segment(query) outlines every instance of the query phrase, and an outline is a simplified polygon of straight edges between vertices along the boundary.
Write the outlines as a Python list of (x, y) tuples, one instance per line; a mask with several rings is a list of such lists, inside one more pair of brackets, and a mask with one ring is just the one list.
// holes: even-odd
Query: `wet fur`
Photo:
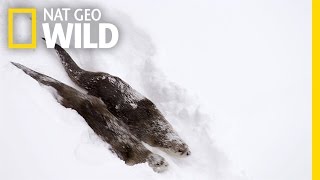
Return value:
[(100, 97), (105, 104), (106, 104), (109, 111), (128, 126), (130, 130), (136, 137), (150, 145), (155, 147), (159, 147), (170, 153), (173, 153), (181, 156), (190, 155), (190, 151), (187, 145), (178, 135), (173, 128), (158, 109), (155, 104), (128, 85), (128, 84), (118, 77), (102, 72), (90, 72), (82, 69), (75, 63), (67, 52), (57, 44), (55, 49), (68, 75), (76, 84), (85, 89), (93, 96)]
[(85, 94), (50, 77), (37, 72), (17, 63), (11, 63), (20, 69), (43, 85), (51, 87), (55, 89), (57, 93), (56, 97), (59, 103), (65, 107), (74, 109), (84, 118), (87, 123), (100, 138), (111, 145), (112, 151), (116, 153), (119, 158), (125, 161), (126, 164), (131, 165), (147, 162), (155, 171), (160, 172), (166, 169), (168, 165), (166, 161), (160, 156), (149, 151), (135, 136), (131, 134), (126, 125), (109, 112), (105, 104), (97, 97)]

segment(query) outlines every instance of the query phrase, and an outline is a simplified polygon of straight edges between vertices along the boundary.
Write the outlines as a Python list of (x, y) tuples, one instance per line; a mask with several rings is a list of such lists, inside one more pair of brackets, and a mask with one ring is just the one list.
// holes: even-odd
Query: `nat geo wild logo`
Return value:
[[(37, 36), (37, 25), (41, 24), (41, 27), (38, 27), (38, 31), (40, 28), (43, 32), (47, 48), (54, 48), (55, 44), (59, 38), (59, 40), (61, 47), (66, 48), (112, 48), (117, 44), (119, 37), (119, 33), (118, 29), (114, 24), (103, 22), (101, 11), (98, 9), (76, 8), (78, 9), (66, 8), (44, 8), (41, 14), (43, 18), (39, 19), (38, 20), (42, 22), (37, 24), (37, 10), (36, 8), (8, 8), (8, 48), (18, 48), (22, 49), (31, 48), (36, 48)], [(29, 15), (31, 24), (30, 43), (20, 43), (15, 41), (14, 36), (15, 26), (14, 28), (15, 15)]]

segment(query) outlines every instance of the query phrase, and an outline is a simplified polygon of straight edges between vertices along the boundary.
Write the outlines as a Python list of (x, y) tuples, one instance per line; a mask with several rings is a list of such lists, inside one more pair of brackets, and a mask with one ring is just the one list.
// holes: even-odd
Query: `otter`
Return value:
[(23, 71), (41, 84), (49, 87), (55, 89), (55, 97), (60, 104), (67, 108), (71, 108), (75, 110), (84, 118), (87, 123), (102, 140), (109, 143), (113, 152), (128, 165), (132, 165), (147, 162), (150, 167), (156, 172), (162, 172), (168, 168), (168, 164), (164, 158), (157, 154), (155, 154), (148, 150), (135, 136), (131, 134), (127, 127), (123, 122), (118, 120), (115, 116), (108, 111), (106, 106), (103, 101), (96, 97), (91, 95), (85, 94), (61, 82), (50, 77), (32, 70), (18, 63), (10, 62)]
[(187, 156), (191, 154), (188, 145), (184, 142), (152, 101), (142, 95), (128, 84), (118, 77), (102, 72), (93, 72), (87, 71), (79, 67), (65, 50), (56, 43), (55, 49), (68, 75), (74, 83), (88, 91), (89, 94), (101, 98), (104, 103), (106, 104), (109, 111), (128, 126), (133, 135), (134, 135), (139, 139), (151, 146), (159, 148), (170, 154), (175, 154), (179, 156)]

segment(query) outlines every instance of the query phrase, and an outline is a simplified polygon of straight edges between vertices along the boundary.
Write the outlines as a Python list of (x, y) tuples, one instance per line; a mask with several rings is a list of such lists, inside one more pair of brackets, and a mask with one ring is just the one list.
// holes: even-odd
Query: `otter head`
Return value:
[(191, 152), (187, 144), (183, 142), (177, 140), (173, 140), (168, 142), (169, 146), (165, 150), (170, 153), (178, 156), (183, 157), (191, 155)]
[(147, 158), (147, 162), (148, 164), (154, 171), (159, 173), (164, 171), (168, 168), (168, 164), (164, 158), (159, 155), (155, 154), (151, 153), (153, 154), (150, 154)]
[(177, 154), (179, 154), (181, 156), (187, 156), (191, 155), (191, 152), (187, 144), (183, 143), (182, 144), (178, 144), (176, 148)]

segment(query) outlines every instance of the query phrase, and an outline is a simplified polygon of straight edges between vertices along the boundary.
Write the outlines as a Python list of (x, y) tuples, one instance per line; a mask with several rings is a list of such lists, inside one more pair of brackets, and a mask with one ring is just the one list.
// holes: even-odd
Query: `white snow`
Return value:
[[(54, 0), (35, 2), (29, 0), (7, 1), (1, 0), (0, 5), (0, 59), (0, 179), (13, 180), (23, 179), (28, 180), (72, 180), (133, 179), (204, 180), (221, 179), (229, 180), (254, 179), (263, 180), (290, 179), (305, 180), (311, 178), (311, 157), (310, 76), (310, 2), (306, 1), (265, 0), (261, 1), (244, 0), (240, 1), (168, 1), (132, 1), (76, 0), (67, 3), (61, 0)], [(166, 158), (170, 165), (169, 170), (160, 174), (154, 173), (147, 164), (128, 166), (108, 150), (109, 146), (101, 141), (74, 110), (62, 107), (56, 100), (51, 92), (8, 62), (14, 61), (59, 80), (80, 90), (67, 76), (54, 49), (47, 49), (38, 34), (37, 50), (21, 50), (7, 49), (7, 7), (30, 7), (97, 7), (102, 10), (103, 18), (115, 24), (120, 29), (120, 39), (115, 48), (108, 50), (67, 49), (69, 53), (81, 67), (94, 71), (103, 71), (119, 77), (155, 103), (175, 129), (191, 148), (192, 156), (185, 158), (178, 158), (168, 155), (157, 148), (147, 147)], [(17, 32), (22, 40), (25, 32)]]

